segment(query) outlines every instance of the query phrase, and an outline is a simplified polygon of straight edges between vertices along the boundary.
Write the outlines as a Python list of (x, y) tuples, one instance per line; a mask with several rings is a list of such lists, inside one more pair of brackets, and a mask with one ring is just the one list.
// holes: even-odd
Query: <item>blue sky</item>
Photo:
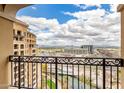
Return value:
[[(62, 24), (66, 22), (71, 19), (75, 19), (75, 17), (70, 16), (66, 15), (66, 16), (62, 13), (65, 12), (73, 12), (71, 13), (75, 12), (82, 11), (94, 10), (98, 8), (97, 6), (90, 6), (85, 9), (83, 9), (79, 7), (75, 6), (77, 5), (69, 4), (40, 4), (36, 5), (33, 5), (20, 10), (19, 12), (18, 10), (17, 16), (21, 16), (22, 15), (26, 16), (30, 16), (38, 18), (39, 17), (43, 17), (49, 19), (57, 18), (56, 19), (60, 22), (58, 23)], [(110, 5), (108, 4), (101, 4), (101, 9), (105, 9), (106, 11), (110, 12)], [(87, 5), (83, 4), (82, 3), (82, 7), (84, 7)]]
[(47, 46), (80, 46), (84, 44), (92, 44), (100, 46), (120, 46), (120, 16), (118, 12), (117, 14), (116, 8), (117, 10), (117, 5), (107, 4), (81, 4), (39, 4), (35, 5), (32, 5), (18, 11), (17, 15), (15, 16), (20, 20), (21, 20), (29, 25), (30, 31), (33, 33), (37, 36), (37, 44)]

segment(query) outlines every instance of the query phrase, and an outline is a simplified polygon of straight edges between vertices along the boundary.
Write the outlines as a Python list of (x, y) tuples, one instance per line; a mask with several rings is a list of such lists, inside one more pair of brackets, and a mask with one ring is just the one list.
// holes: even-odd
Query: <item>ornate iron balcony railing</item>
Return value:
[(40, 56), (9, 56), (9, 60), (11, 63), (11, 86), (21, 88), (31, 88), (50, 89), (59, 89), (57, 88), (64, 89), (93, 89), (98, 89), (98, 88), (102, 89), (106, 89), (106, 88), (110, 89), (114, 88), (115, 89), (121, 88), (121, 86), (120, 81), (121, 83), (120, 77), (121, 71), (121, 67), (123, 67), (123, 59), (119, 58), (97, 58), (77, 57), (58, 57)]

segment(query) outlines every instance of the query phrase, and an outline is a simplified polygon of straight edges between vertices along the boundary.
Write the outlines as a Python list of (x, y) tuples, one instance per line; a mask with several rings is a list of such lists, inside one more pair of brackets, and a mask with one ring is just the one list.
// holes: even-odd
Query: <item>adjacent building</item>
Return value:
[(60, 48), (48, 47), (45, 47), (41, 48), (37, 48), (37, 50), (36, 55), (41, 56), (52, 56), (55, 55), (53, 56), (58, 55), (64, 52), (64, 48)]
[(64, 53), (77, 55), (86, 54), (84, 55), (89, 54), (93, 54), (93, 45), (82, 45), (81, 48), (66, 48), (64, 49)]
[[(16, 19), (14, 23), (13, 24), (13, 53), (14, 55), (23, 56), (35, 56), (36, 54), (36, 36), (32, 33), (28, 31), (28, 25), (24, 23), (23, 22)], [(31, 64), (32, 63), (23, 64), (25, 63), (20, 63), (20, 68), (21, 66), (20, 70), (21, 68), (20, 72), (23, 77), (20, 78), (21, 86), (24, 86), (24, 84), (28, 86), (28, 85), (30, 86), (35, 83), (35, 81), (31, 81), (35, 78), (36, 78), (36, 76), (32, 77), (33, 74), (35, 74), (37, 73), (33, 70), (31, 70), (36, 68), (36, 64), (35, 63)], [(17, 86), (19, 82), (18, 81), (18, 73), (19, 75), (18, 66), (19, 64), (18, 63), (14, 63), (12, 66), (13, 69), (15, 73), (13, 73), (13, 78), (16, 78), (14, 82), (13, 80), (13, 84), (16, 86)], [(27, 70), (32, 73), (28, 76), (31, 77), (33, 78), (29, 78), (29, 80), (28, 81), (27, 73), (25, 73), (25, 70)]]
[(36, 36), (32, 33), (28, 31), (27, 32), (26, 36), (27, 34), (26, 39), (26, 51), (27, 49), (26, 54), (27, 55), (31, 55), (35, 56), (36, 54)]
[(36, 47), (36, 36), (32, 33), (28, 31), (28, 25), (19, 21), (18, 22), (14, 22), (13, 27), (13, 45), (14, 43), (13, 48), (13, 54), (16, 55), (29, 55), (27, 56), (35, 55), (36, 50), (35, 45)]

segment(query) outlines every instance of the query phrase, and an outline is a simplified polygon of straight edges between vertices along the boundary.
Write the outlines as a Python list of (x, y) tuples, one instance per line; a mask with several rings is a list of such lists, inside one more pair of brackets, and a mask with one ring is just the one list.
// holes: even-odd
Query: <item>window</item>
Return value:
[(23, 41), (24, 40), (23, 37), (20, 37), (20, 41)]
[(14, 49), (18, 49), (18, 44), (14, 44)]
[(17, 35), (21, 35), (21, 31), (18, 30), (17, 33)]
[(15, 41), (18, 41), (18, 37), (14, 38), (17, 40)]
[(14, 55), (18, 55), (18, 52), (16, 51), (15, 50)]
[(20, 46), (21, 49), (24, 49), (24, 45), (22, 43)]
[(35, 50), (32, 50), (33, 53), (35, 53)]
[(32, 45), (32, 49), (34, 47), (33, 43)]
[(31, 34), (29, 36), (31, 39)]
[(24, 51), (22, 51), (21, 50), (20, 55), (24, 55)]
[(32, 46), (33, 45), (29, 44), (29, 48), (32, 48)]

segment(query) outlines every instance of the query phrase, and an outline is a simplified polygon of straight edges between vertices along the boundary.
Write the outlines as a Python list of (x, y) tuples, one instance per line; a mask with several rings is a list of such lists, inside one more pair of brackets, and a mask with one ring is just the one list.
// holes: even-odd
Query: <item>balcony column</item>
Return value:
[(8, 19), (3, 17), (0, 15), (0, 88), (8, 88), (10, 84), (10, 73), (11, 73), (10, 71), (10, 67), (8, 59), (9, 54), (10, 55), (12, 55), (13, 51), (13, 23), (12, 21)]
[[(118, 12), (120, 12), (121, 17), (120, 15), (121, 23), (121, 58), (123, 58), (124, 60), (124, 5), (122, 4), (123, 5), (119, 5), (117, 9)], [(121, 72), (121, 88), (124, 89), (124, 67), (122, 67)]]
[[(124, 60), (124, 9), (121, 13), (121, 56)], [(122, 88), (124, 88), (124, 66), (122, 69), (121, 84)]]

